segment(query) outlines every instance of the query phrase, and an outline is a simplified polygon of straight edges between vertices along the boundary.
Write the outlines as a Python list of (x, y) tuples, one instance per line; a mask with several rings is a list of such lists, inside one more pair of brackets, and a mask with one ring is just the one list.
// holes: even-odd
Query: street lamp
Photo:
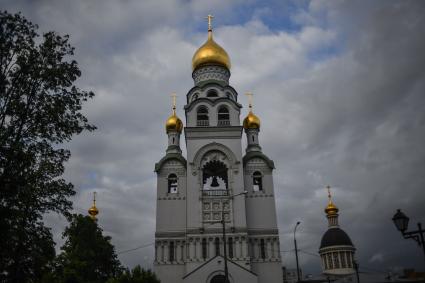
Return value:
[[(227, 261), (227, 257), (226, 238), (225, 224), (224, 213), (224, 205), (222, 205), (222, 213), (221, 217), (223, 240), (224, 258), (224, 269), (225, 283), (229, 283), (230, 282), (229, 279)], [(245, 195), (248, 193), (245, 189), (243, 192), (229, 196), (229, 198), (235, 197), (241, 195)]]
[(298, 258), (298, 251), (297, 247), (296, 236), (295, 237), (296, 230), (299, 225), (302, 222), (298, 221), (295, 226), (294, 231), (294, 240), (295, 250), (296, 260), (297, 276), (297, 282), (300, 282), (300, 274)]
[(408, 228), (409, 218), (399, 209), (397, 209), (397, 211), (395, 215), (394, 215), (392, 219), (396, 227), (402, 234), (405, 239), (413, 239), (417, 242), (420, 247), (421, 245), (423, 250), (424, 256), (424, 261), (425, 259), (425, 247), (424, 234), (425, 230), (422, 227), (420, 222), (417, 223), (418, 229), (419, 230), (406, 232)]

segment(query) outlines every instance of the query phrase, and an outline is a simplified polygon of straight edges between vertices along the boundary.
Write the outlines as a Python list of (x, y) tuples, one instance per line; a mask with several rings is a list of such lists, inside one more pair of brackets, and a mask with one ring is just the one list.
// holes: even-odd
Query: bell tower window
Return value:
[(208, 110), (206, 107), (202, 106), (198, 108), (197, 113), (197, 126), (209, 126), (209, 119)]
[(178, 180), (176, 174), (173, 173), (168, 176), (168, 193), (178, 193)]
[(228, 108), (224, 106), (221, 106), (218, 111), (218, 126), (225, 126), (230, 125), (230, 117)]
[(261, 172), (257, 171), (253, 173), (253, 191), (262, 191), (263, 189), (262, 180), (262, 176)]
[(220, 161), (216, 160), (212, 160), (206, 164), (203, 168), (203, 190), (208, 192), (209, 190), (212, 194), (219, 195), (226, 195), (228, 187), (228, 177), (227, 168), (225, 164)]

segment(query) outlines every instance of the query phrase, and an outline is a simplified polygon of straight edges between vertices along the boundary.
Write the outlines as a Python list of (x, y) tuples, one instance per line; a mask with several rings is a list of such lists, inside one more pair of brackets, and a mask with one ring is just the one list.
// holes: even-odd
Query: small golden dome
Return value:
[(203, 65), (213, 64), (217, 64), (225, 67), (230, 70), (231, 66), (230, 59), (226, 51), (219, 45), (213, 40), (212, 34), (212, 30), (208, 30), (208, 38), (206, 42), (196, 51), (192, 59), (192, 69), (194, 70), (199, 67)]
[(243, 127), (246, 129), (259, 129), (260, 127), (260, 120), (251, 110), (245, 119), (244, 119), (243, 123)]
[(88, 212), (92, 217), (96, 217), (94, 216), (98, 215), (99, 211), (95, 205), (93, 205), (88, 211)]
[(329, 203), (325, 209), (326, 210), (324, 210), (326, 214), (330, 215), (334, 215), (338, 213), (339, 209), (331, 202), (329, 202)]
[(96, 192), (94, 192), (93, 195), (93, 203), (92, 207), (88, 210), (88, 212), (90, 216), (93, 220), (96, 220), (96, 217), (99, 213), (99, 211), (96, 206)]
[(324, 211), (328, 215), (334, 215), (338, 213), (339, 209), (333, 204), (331, 196), (330, 187), (331, 186), (327, 186), (328, 196), (328, 204)]
[(183, 128), (183, 123), (180, 118), (178, 118), (174, 110), (173, 109), (173, 114), (167, 119), (166, 124), (166, 130), (167, 134), (169, 131), (178, 131), (180, 134)]

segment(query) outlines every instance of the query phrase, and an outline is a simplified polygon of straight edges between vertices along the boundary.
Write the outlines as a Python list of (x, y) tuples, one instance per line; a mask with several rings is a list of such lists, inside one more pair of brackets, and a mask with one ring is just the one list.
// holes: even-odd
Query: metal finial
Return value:
[(214, 16), (209, 14), (206, 18), (208, 21), (208, 31), (212, 31), (212, 20), (214, 17)]
[(251, 112), (252, 110), (252, 101), (253, 93), (248, 92), (244, 94), (248, 96), (249, 108)]
[(94, 192), (93, 193), (93, 205), (95, 205), (96, 201), (96, 194), (98, 193)]
[(330, 203), (331, 201), (331, 195), (330, 188), (331, 188), (329, 185), (326, 187), (328, 192), (328, 197)]
[(176, 105), (176, 97), (177, 97), (176, 93), (173, 92), (171, 95), (172, 97), (172, 106), (173, 112), (175, 115)]

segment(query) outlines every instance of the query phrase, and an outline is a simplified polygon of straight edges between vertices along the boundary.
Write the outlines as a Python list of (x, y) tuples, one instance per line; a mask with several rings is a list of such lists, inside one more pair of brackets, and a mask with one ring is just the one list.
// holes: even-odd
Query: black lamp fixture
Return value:
[(407, 231), (408, 227), (409, 219), (400, 209), (397, 209), (397, 211), (393, 217), (392, 219), (396, 227), (402, 234), (405, 240), (406, 239), (413, 239), (417, 242), (420, 247), (421, 245), (423, 250), (424, 256), (424, 260), (425, 258), (425, 244), (424, 235), (425, 231), (422, 227), (420, 222), (418, 222), (417, 227), (418, 225), (418, 230), (412, 231)]
[(403, 233), (404, 232), (408, 229), (409, 217), (408, 217), (399, 209), (397, 209), (397, 211), (395, 215), (394, 215), (392, 219), (397, 229), (398, 230)]

